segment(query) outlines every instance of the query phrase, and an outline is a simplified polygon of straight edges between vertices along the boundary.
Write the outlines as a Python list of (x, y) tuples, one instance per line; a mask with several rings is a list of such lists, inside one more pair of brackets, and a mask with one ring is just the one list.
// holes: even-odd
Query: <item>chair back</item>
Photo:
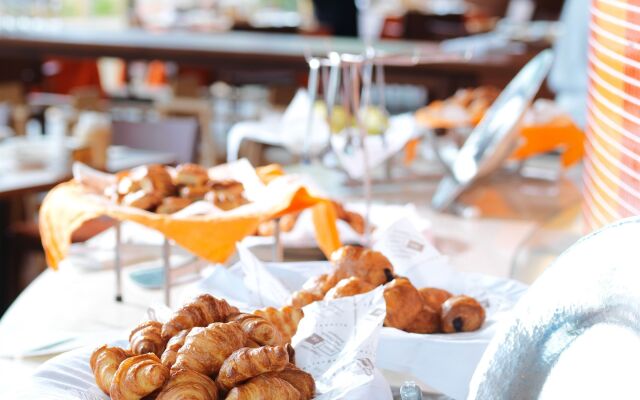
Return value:
[(113, 130), (113, 135), (112, 144), (125, 146), (138, 149), (159, 151), (174, 154), (177, 162), (183, 163), (194, 162), (196, 158), (196, 148), (198, 140), (198, 121), (194, 118), (171, 118), (154, 121), (144, 121), (140, 122), (120, 121), (114, 121), (112, 126)]
[(595, 398), (640, 398), (640, 388), (637, 384), (637, 372), (640, 368), (640, 269), (638, 265), (637, 239), (640, 235), (640, 218), (635, 217), (614, 223), (580, 240), (561, 255), (529, 289), (514, 309), (511, 321), (498, 329), (473, 376), (468, 399), (518, 399)]

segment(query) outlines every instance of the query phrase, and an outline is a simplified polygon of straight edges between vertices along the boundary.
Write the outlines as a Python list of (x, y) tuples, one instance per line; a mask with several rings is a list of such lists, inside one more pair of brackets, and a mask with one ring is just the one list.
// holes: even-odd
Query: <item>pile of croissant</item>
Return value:
[(248, 202), (244, 195), (244, 186), (239, 182), (232, 180), (212, 180), (204, 167), (195, 164), (185, 163), (173, 168), (155, 164), (138, 167), (116, 174), (116, 182), (105, 190), (105, 195), (117, 203), (162, 214), (171, 214), (181, 210), (196, 201), (203, 200), (209, 201), (222, 210), (229, 210), (240, 206)]
[(481, 328), (485, 320), (485, 311), (482, 305), (471, 297), (463, 295), (454, 296), (446, 290), (435, 288), (424, 288), (418, 289), (406, 278), (397, 276), (390, 261), (381, 253), (373, 250), (354, 246), (345, 246), (335, 251), (332, 255), (330, 261), (333, 267), (332, 272), (314, 277), (305, 283), (302, 289), (293, 294), (290, 303), (293, 307), (300, 308), (315, 301), (326, 299), (335, 299), (369, 292), (378, 286), (384, 285), (384, 296), (386, 304), (386, 317), (383, 325), (414, 333), (450, 333), (474, 331)]
[(311, 375), (295, 366), (294, 353), (290, 342), (303, 315), (302, 310), (288, 306), (278, 309), (272, 307), (250, 313), (242, 313), (224, 300), (208, 295), (201, 295), (192, 302), (181, 308), (165, 323), (150, 321), (141, 324), (132, 331), (129, 338), (130, 347), (126, 349), (104, 345), (95, 350), (91, 356), (90, 363), (97, 385), (114, 400), (132, 400), (145, 399), (168, 400), (188, 399), (201, 400), (255, 400), (262, 399), (309, 400), (315, 396), (315, 381)]

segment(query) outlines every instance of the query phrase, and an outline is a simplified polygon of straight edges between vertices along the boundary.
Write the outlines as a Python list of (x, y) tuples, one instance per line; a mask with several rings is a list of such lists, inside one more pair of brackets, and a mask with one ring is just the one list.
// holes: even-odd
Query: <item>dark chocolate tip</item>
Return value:
[(123, 300), (122, 295), (116, 295), (115, 297), (115, 301), (118, 302), (122, 302)]
[(453, 319), (452, 324), (456, 332), (462, 332), (463, 330), (463, 324), (464, 326), (463, 320), (461, 317), (457, 317)]
[(393, 273), (390, 269), (386, 268), (384, 270), (385, 276), (387, 280), (387, 284), (395, 279), (395, 277)]

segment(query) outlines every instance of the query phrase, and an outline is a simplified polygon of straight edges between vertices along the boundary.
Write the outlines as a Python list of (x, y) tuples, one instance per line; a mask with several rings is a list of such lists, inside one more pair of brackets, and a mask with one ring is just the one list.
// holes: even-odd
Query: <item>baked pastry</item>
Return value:
[(208, 294), (204, 294), (199, 296), (192, 302), (184, 306), (174, 313), (170, 320), (163, 325), (162, 332), (162, 337), (167, 339), (175, 335), (182, 330), (194, 327), (203, 327), (215, 322), (224, 322), (230, 315), (240, 312), (237, 308), (230, 305), (223, 299), (218, 299)]
[(203, 200), (208, 192), (207, 186), (184, 186), (180, 188), (179, 192), (181, 197), (188, 199), (192, 201)]
[(171, 371), (169, 380), (159, 393), (155, 400), (218, 400), (218, 389), (214, 381), (210, 377), (191, 370), (181, 369)]
[(298, 368), (290, 362), (283, 371), (270, 373), (264, 375), (273, 376), (285, 380), (298, 390), (301, 396), (301, 400), (311, 400), (315, 395), (315, 380), (310, 374)]
[(268, 400), (272, 399), (285, 400), (300, 400), (301, 396), (300, 392), (288, 382), (278, 377), (266, 375), (260, 375), (239, 386), (232, 388), (225, 400)]
[(243, 196), (244, 191), (244, 187), (242, 183), (234, 180), (216, 180), (214, 181), (210, 181), (207, 186), (211, 190), (219, 194), (225, 195), (227, 197), (238, 197)]
[(346, 211), (346, 216), (343, 220), (349, 224), (354, 231), (361, 235), (365, 234), (365, 221), (364, 217), (360, 214), (355, 212)]
[(148, 321), (139, 325), (130, 333), (129, 340), (131, 348), (131, 352), (136, 355), (151, 353), (161, 356), (165, 349), (166, 341), (161, 337), (162, 323), (155, 321)]
[[(248, 337), (249, 341), (259, 345), (266, 345), (275, 346), (285, 344), (279, 330), (269, 321), (263, 317), (255, 314), (239, 313), (230, 316), (227, 320), (229, 322), (237, 322)], [(256, 346), (252, 346), (252, 343), (248, 343), (248, 347), (258, 347)]]
[(421, 297), (417, 289), (412, 285), (408, 279), (404, 278), (396, 278), (384, 287), (384, 297), (386, 304), (386, 316), (383, 325), (404, 330), (408, 327), (423, 309), (424, 305)]
[(122, 198), (121, 203), (128, 206), (145, 210), (149, 210), (153, 209), (161, 203), (162, 198), (158, 192), (152, 192), (148, 193), (143, 190), (139, 190), (127, 194)]
[(187, 198), (171, 196), (169, 197), (163, 198), (161, 204), (156, 208), (156, 213), (161, 214), (172, 214), (183, 209), (192, 204), (192, 199)]
[(136, 191), (141, 190), (139, 183), (133, 180), (129, 175), (128, 171), (124, 171), (116, 174), (116, 193), (121, 197), (125, 195)]
[(336, 282), (329, 282), (329, 274), (320, 274), (322, 275), (315, 276), (306, 281), (302, 287), (302, 289), (293, 293), (289, 303), (294, 307), (301, 308), (315, 301), (322, 300), (326, 294)]
[(425, 334), (429, 334), (439, 332), (441, 323), (440, 318), (440, 313), (434, 310), (425, 304), (422, 309), (414, 318), (404, 329), (405, 331), (413, 333)]
[(473, 298), (466, 296), (454, 296), (447, 300), (442, 306), (442, 313), (441, 317), (442, 331), (446, 333), (465, 332), (474, 331), (480, 329), (485, 320), (485, 311), (483, 306)]
[(205, 186), (209, 179), (207, 170), (203, 167), (199, 165), (191, 163), (187, 163), (183, 164), (179, 164), (175, 169), (174, 180), (175, 185), (194, 186)]
[(185, 339), (183, 346), (178, 350), (178, 354), (172, 369), (190, 369), (209, 376), (217, 374), (224, 361), (235, 351), (244, 346), (246, 340), (246, 336), (237, 323), (213, 323), (204, 328), (198, 327), (191, 330)]
[(175, 193), (175, 187), (172, 181), (170, 174), (164, 166), (157, 164), (151, 164), (134, 168), (130, 171), (129, 176), (132, 180), (136, 182), (145, 193), (156, 193), (163, 197), (169, 196)]
[(346, 278), (338, 282), (336, 286), (329, 290), (325, 296), (325, 299), (334, 299), (356, 295), (368, 292), (374, 289), (376, 287), (371, 284), (358, 277), (352, 277)]
[(141, 399), (162, 387), (169, 378), (169, 369), (163, 366), (156, 355), (152, 353), (135, 356), (125, 359), (119, 366), (112, 381), (109, 392), (112, 400), (137, 400)]
[(296, 333), (298, 325), (304, 314), (301, 309), (289, 306), (285, 306), (279, 309), (268, 307), (261, 310), (254, 311), (254, 314), (263, 317), (272, 323), (280, 332), (285, 343), (290, 343), (291, 339)]
[(167, 368), (171, 368), (175, 362), (177, 357), (178, 350), (183, 346), (185, 339), (188, 334), (190, 330), (186, 329), (181, 331), (174, 336), (168, 341), (165, 349), (161, 356), (161, 361)]
[(432, 309), (439, 312), (441, 309), (442, 305), (445, 301), (453, 296), (451, 293), (443, 289), (429, 287), (419, 289), (419, 292), (422, 298), (424, 303)]
[(305, 290), (300, 290), (293, 293), (289, 302), (290, 305), (297, 308), (301, 308), (316, 301), (322, 300), (324, 298), (312, 292)]
[(351, 246), (344, 246), (333, 253), (330, 260), (334, 267), (334, 271), (330, 276), (329, 281), (336, 283), (344, 278), (357, 277), (362, 279), (375, 286), (378, 286), (386, 283), (393, 279), (393, 267), (388, 259), (381, 253), (377, 251), (361, 247)]
[(257, 348), (243, 348), (236, 351), (224, 361), (216, 379), (217, 386), (225, 392), (245, 381), (264, 373), (281, 371), (289, 364), (289, 359), (287, 351), (282, 346), (265, 346)]
[[(299, 217), (300, 213), (289, 213), (281, 217), (279, 221), (280, 229), (281, 232), (290, 232), (294, 227)], [(269, 220), (261, 223), (258, 227), (257, 235), (261, 236), (273, 236), (275, 232), (276, 220)]]
[(208, 184), (209, 192), (205, 195), (205, 200), (212, 202), (217, 207), (225, 211), (233, 209), (245, 204), (249, 202), (247, 200), (244, 196), (244, 186), (239, 182), (232, 180), (219, 180), (217, 181), (210, 181)]
[(92, 354), (90, 358), (90, 366), (95, 378), (96, 383), (98, 386), (104, 393), (109, 394), (109, 390), (114, 376), (120, 364), (131, 355), (128, 351), (117, 347), (112, 347), (105, 345), (96, 349)]

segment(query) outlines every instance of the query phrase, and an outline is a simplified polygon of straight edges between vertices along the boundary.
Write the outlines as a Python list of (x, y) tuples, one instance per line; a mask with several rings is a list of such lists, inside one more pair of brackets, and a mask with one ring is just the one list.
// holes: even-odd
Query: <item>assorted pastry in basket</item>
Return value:
[(232, 180), (211, 180), (205, 167), (194, 164), (181, 164), (174, 168), (153, 164), (131, 169), (117, 174), (115, 183), (105, 190), (105, 194), (117, 203), (163, 214), (171, 214), (181, 210), (196, 201), (203, 200), (211, 202), (217, 207), (224, 210), (234, 209), (248, 202), (244, 195), (244, 188), (242, 183)]
[(129, 400), (146, 399), (167, 400), (190, 399), (213, 400), (219, 399), (238, 400), (277, 399), (305, 400), (312, 399), (315, 394), (315, 382), (312, 376), (295, 365), (294, 351), (289, 342), (303, 316), (302, 310), (289, 306), (280, 309), (270, 308), (249, 313), (242, 313), (224, 300), (208, 295), (201, 295), (192, 302), (181, 308), (165, 324), (155, 321), (148, 321), (135, 328), (130, 334), (128, 350), (105, 345), (95, 350), (89, 360), (98, 387), (114, 400)]
[[(336, 214), (337, 219), (344, 221), (357, 233), (361, 235), (365, 233), (365, 221), (363, 216), (356, 212), (346, 210), (342, 204), (336, 201), (332, 201)], [(301, 212), (294, 212), (282, 216), (279, 220), (280, 232), (289, 232), (293, 230), (297, 222)], [(274, 235), (276, 220), (269, 220), (261, 223), (258, 227), (256, 234), (258, 236), (270, 236)]]
[(330, 261), (333, 267), (332, 272), (314, 277), (305, 283), (302, 289), (294, 293), (290, 301), (291, 305), (299, 308), (318, 300), (340, 298), (365, 293), (383, 284), (387, 311), (384, 325), (415, 333), (450, 333), (474, 331), (481, 328), (485, 319), (485, 310), (479, 302), (468, 296), (455, 296), (445, 290), (436, 288), (415, 288), (407, 278), (397, 276), (390, 261), (380, 252), (360, 247), (345, 246), (333, 253)]
[(477, 88), (460, 89), (451, 97), (445, 100), (436, 100), (416, 112), (416, 119), (424, 125), (434, 128), (447, 128), (465, 126), (474, 126), (481, 120), (486, 112), (493, 103), (500, 93), (498, 89), (492, 86), (481, 86)]

